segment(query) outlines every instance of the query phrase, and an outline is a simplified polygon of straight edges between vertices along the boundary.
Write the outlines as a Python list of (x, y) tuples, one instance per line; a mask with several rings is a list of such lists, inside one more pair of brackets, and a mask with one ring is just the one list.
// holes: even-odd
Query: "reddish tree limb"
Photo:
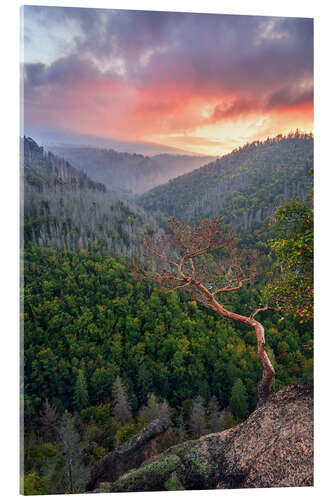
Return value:
[(268, 310), (280, 311), (282, 309), (279, 306), (273, 307), (266, 305), (260, 308), (257, 308), (250, 316), (251, 320), (252, 319), (259, 313)]
[(258, 354), (261, 360), (263, 367), (263, 372), (262, 379), (258, 388), (258, 406), (260, 406), (267, 398), (271, 392), (271, 386), (272, 380), (275, 374), (275, 371), (270, 361), (265, 348), (265, 334), (263, 325), (251, 317), (247, 317), (233, 312), (226, 309), (215, 299), (214, 294), (209, 291), (205, 286), (198, 282), (192, 283), (208, 298), (214, 309), (222, 316), (247, 325), (254, 329), (257, 340)]
[(241, 288), (243, 284), (242, 281), (240, 281), (238, 286), (234, 287), (226, 287), (218, 289), (213, 292), (213, 296), (217, 295), (218, 293), (222, 293), (231, 292), (235, 291)]
[[(251, 262), (252, 254), (248, 255), (245, 263), (249, 272), (248, 277), (244, 277), (244, 270), (241, 265), (242, 257), (236, 253), (237, 240), (229, 229), (218, 230), (218, 221), (204, 221), (201, 227), (192, 229), (179, 221), (171, 220), (169, 227), (171, 236), (160, 239), (155, 243), (167, 249), (172, 244), (181, 256), (179, 264), (171, 260), (164, 254), (151, 247), (154, 243), (152, 239), (144, 242), (147, 251), (156, 258), (168, 263), (173, 267), (172, 271), (163, 270), (163, 274), (153, 272), (150, 277), (162, 284), (165, 283), (170, 292), (190, 285), (200, 294), (197, 300), (205, 306), (217, 312), (222, 316), (237, 322), (245, 324), (254, 330), (257, 340), (258, 354), (261, 360), (263, 368), (263, 374), (258, 390), (259, 401), (258, 405), (262, 404), (271, 392), (271, 383), (275, 372), (265, 349), (265, 334), (263, 325), (253, 318), (260, 312), (270, 309), (279, 310), (279, 308), (272, 308), (267, 306), (261, 307), (248, 317), (231, 311), (216, 300), (216, 295), (220, 293), (228, 293), (240, 289), (245, 281), (252, 279), (254, 269)], [(196, 270), (193, 260), (199, 256), (211, 253), (220, 248), (224, 248), (228, 251), (221, 254), (228, 256), (222, 258), (221, 262), (209, 262), (207, 266), (200, 262)], [(202, 281), (206, 283), (211, 280), (215, 282), (223, 278), (226, 283), (214, 291), (210, 291)], [(190, 269), (185, 268), (185, 261), (189, 262)]]

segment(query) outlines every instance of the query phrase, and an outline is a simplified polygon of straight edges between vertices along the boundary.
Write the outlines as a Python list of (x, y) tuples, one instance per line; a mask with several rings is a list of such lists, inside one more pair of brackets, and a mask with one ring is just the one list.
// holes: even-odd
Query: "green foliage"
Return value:
[[(259, 228), (259, 233), (268, 229), (259, 226), (272, 212), (275, 207), (295, 197), (298, 192), (305, 193), (308, 182), (307, 173), (313, 166), (313, 136), (297, 132), (284, 137), (280, 135), (262, 142), (256, 141), (232, 152), (205, 166), (170, 181), (166, 184), (157, 187), (139, 197), (139, 203), (147, 210), (182, 219), (186, 219), (196, 223), (206, 218), (221, 215), (225, 223), (230, 223), (236, 228), (252, 233), (249, 229)], [(258, 242), (263, 238), (248, 234), (249, 241)]]
[[(74, 411), (74, 395), (78, 390), (79, 373), (83, 362), (89, 401), (87, 406), (106, 404), (110, 398), (115, 380), (121, 373), (134, 413), (146, 402), (148, 393), (152, 392), (160, 399), (165, 399), (175, 408), (201, 394), (207, 402), (214, 394), (223, 408), (227, 406), (234, 381), (242, 377), (249, 394), (249, 410), (255, 407), (256, 385), (260, 378), (261, 366), (256, 353), (255, 336), (247, 327), (233, 323), (198, 305), (189, 304), (179, 294), (163, 295), (146, 282), (136, 280), (123, 261), (83, 250), (79, 253), (44, 249), (31, 245), (26, 247), (25, 260), (25, 403), (27, 424), (36, 426), (43, 402), (47, 399), (61, 413), (66, 409)], [(310, 329), (287, 317), (279, 322), (279, 314), (267, 312), (263, 321), (267, 332), (267, 345), (271, 347), (276, 358), (278, 379), (284, 384), (302, 376), (302, 359), (313, 357), (308, 343), (313, 337)], [(234, 309), (250, 314), (258, 304), (259, 294), (257, 290), (244, 288), (234, 304)], [(306, 348), (301, 347), (301, 362), (294, 363), (294, 355), (304, 343)], [(287, 343), (287, 351), (281, 350), (279, 345), (282, 341)]]
[(83, 369), (79, 369), (76, 381), (74, 388), (73, 407), (78, 411), (79, 411), (88, 406), (89, 400), (85, 375)]
[(177, 473), (174, 471), (170, 476), (168, 480), (164, 483), (166, 490), (171, 491), (183, 490), (185, 489), (182, 484), (178, 478)]
[[(77, 492), (83, 490), (90, 466), (135, 435), (141, 428), (157, 416), (165, 416), (173, 426), (168, 439), (180, 442), (194, 436), (234, 426), (256, 407), (258, 382), (263, 368), (258, 357), (255, 334), (244, 325), (230, 322), (194, 301), (189, 302), (179, 293), (164, 295), (150, 283), (136, 279), (126, 258), (105, 255), (136, 254), (141, 247), (135, 242), (149, 220), (134, 212), (127, 203), (120, 201), (109, 203), (101, 186), (82, 178), (80, 182), (59, 182), (51, 168), (60, 165), (69, 176), (77, 176), (77, 171), (55, 157), (45, 159), (43, 151), (31, 151), (25, 166), (28, 197), (26, 207), (24, 279), (24, 318), (25, 490), (31, 494)], [(262, 254), (269, 254), (268, 238), (273, 237), (270, 257), (259, 256), (260, 273), (257, 283), (241, 288), (231, 299), (230, 309), (250, 316), (263, 299), (263, 275), (276, 259), (276, 281), (265, 293), (271, 299), (278, 297), (287, 312), (281, 317), (278, 313), (269, 311), (260, 319), (265, 327), (267, 350), (276, 370), (275, 391), (285, 384), (312, 377), (313, 339), (311, 324), (313, 215), (311, 209), (299, 202), (290, 203), (277, 212), (276, 223), (269, 228), (263, 222), (272, 207), (293, 196), (294, 189), (302, 193), (307, 185), (306, 173), (312, 165), (313, 137), (295, 134), (248, 145), (208, 166), (153, 190), (141, 202), (150, 209), (160, 209), (159, 220), (164, 221), (165, 212), (197, 220), (210, 213), (223, 216), (224, 221), (249, 230), (239, 232), (242, 243), (255, 246)], [(166, 489), (182, 489), (175, 472), (165, 485)], [(41, 248), (32, 241), (59, 249)], [(82, 180), (85, 192), (78, 188)], [(73, 247), (76, 251), (59, 250)]]
[[(163, 295), (149, 283), (135, 278), (125, 260), (102, 256), (98, 249), (73, 252), (43, 248), (30, 244), (25, 247), (25, 294), (24, 309), (25, 331), (25, 475), (35, 472), (39, 478), (50, 478), (48, 493), (68, 491), (68, 465), (63, 440), (59, 440), (59, 419), (66, 412), (81, 411), (73, 424), (77, 468), (75, 473), (84, 478), (88, 467), (133, 436), (155, 415), (167, 414), (176, 426), (172, 440), (181, 441), (192, 436), (190, 425), (194, 400), (200, 396), (199, 433), (212, 432), (220, 427), (219, 410), (228, 406), (235, 381), (241, 379), (248, 396), (248, 412), (255, 408), (257, 400), (257, 384), (261, 377), (262, 367), (258, 358), (255, 335), (246, 326), (230, 322), (195, 302), (189, 303), (179, 294)], [(275, 389), (311, 376), (312, 356), (312, 332), (306, 324), (302, 324), (286, 315), (281, 321), (278, 313), (268, 311), (263, 320), (266, 331), (266, 339), (277, 373)], [(260, 296), (258, 288), (243, 288), (232, 306), (248, 314), (255, 309)], [(224, 418), (224, 427), (235, 425), (240, 416), (236, 417)], [(133, 420), (123, 419), (124, 408), (133, 412)], [(82, 483), (72, 486), (80, 490)]]
[(246, 388), (239, 377), (234, 383), (232, 388), (231, 395), (229, 402), (229, 406), (230, 410), (235, 418), (242, 420), (244, 420), (248, 414), (248, 396)]
[(60, 431), (60, 441), (62, 449), (62, 462), (59, 467), (57, 473), (60, 488), (57, 492), (79, 493), (84, 491), (84, 488), (89, 478), (89, 472), (83, 461), (83, 447), (81, 443), (79, 434), (75, 426), (74, 420), (71, 414), (66, 410), (62, 419), (62, 423)]
[(224, 430), (226, 430), (235, 426), (238, 425), (239, 421), (233, 417), (232, 413), (229, 411), (225, 411), (224, 414), (223, 422), (223, 426)]
[(300, 322), (312, 320), (313, 316), (313, 209), (305, 204), (295, 200), (278, 209), (273, 220), (277, 227), (278, 236), (270, 242), (272, 254), (276, 258), (275, 267), (277, 278), (267, 286), (265, 292), (268, 298), (279, 303), (283, 310), (300, 318)]
[(30, 473), (24, 476), (24, 495), (43, 495), (48, 493), (49, 484), (49, 480), (47, 477), (41, 478), (34, 472), (30, 472)]

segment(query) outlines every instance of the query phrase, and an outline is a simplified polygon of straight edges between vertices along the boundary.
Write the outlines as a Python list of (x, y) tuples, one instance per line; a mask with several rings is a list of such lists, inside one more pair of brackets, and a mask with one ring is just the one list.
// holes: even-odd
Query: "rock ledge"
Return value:
[(287, 386), (272, 395), (266, 403), (251, 414), (247, 420), (238, 426), (220, 433), (210, 434), (199, 439), (182, 443), (172, 447), (163, 453), (146, 461), (138, 469), (133, 469), (111, 483), (104, 483), (101, 491), (121, 492), (174, 490), (185, 489), (218, 489), (241, 488), (286, 487), (313, 486), (313, 383), (302, 383), (295, 385)]

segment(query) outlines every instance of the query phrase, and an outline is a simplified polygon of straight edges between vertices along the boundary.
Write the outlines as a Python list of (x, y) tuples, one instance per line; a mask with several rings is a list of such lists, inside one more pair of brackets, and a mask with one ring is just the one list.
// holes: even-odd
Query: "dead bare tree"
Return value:
[(193, 227), (171, 217), (169, 221), (169, 234), (158, 234), (152, 228), (144, 238), (143, 242), (145, 250), (144, 259), (144, 265), (137, 265), (137, 269), (147, 277), (159, 283), (164, 292), (169, 293), (175, 290), (180, 290), (188, 294), (191, 298), (201, 303), (206, 307), (218, 312), (223, 317), (245, 324), (254, 329), (257, 339), (258, 353), (263, 366), (263, 374), (258, 389), (258, 407), (262, 404), (270, 394), (272, 380), (275, 372), (265, 348), (265, 334), (263, 325), (255, 319), (256, 315), (268, 309), (278, 309), (278, 307), (269, 307), (265, 305), (256, 309), (250, 316), (241, 315), (228, 309), (225, 302), (225, 296), (240, 289), (247, 282), (254, 283), (258, 261), (255, 253), (250, 251), (246, 252), (240, 250), (239, 242), (229, 226), (220, 227), (218, 219), (211, 220), (205, 219), (200, 226)]

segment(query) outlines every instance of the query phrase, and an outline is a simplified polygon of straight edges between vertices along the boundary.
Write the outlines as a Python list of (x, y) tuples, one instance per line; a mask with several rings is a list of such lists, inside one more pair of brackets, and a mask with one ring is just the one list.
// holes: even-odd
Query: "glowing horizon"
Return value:
[(307, 132), (313, 132), (313, 23), (312, 19), (219, 15), (30, 6), (24, 8), (24, 109), (25, 125), (138, 142), (142, 141), (172, 147), (199, 154), (222, 155), (247, 142), (261, 140), (298, 129)]

